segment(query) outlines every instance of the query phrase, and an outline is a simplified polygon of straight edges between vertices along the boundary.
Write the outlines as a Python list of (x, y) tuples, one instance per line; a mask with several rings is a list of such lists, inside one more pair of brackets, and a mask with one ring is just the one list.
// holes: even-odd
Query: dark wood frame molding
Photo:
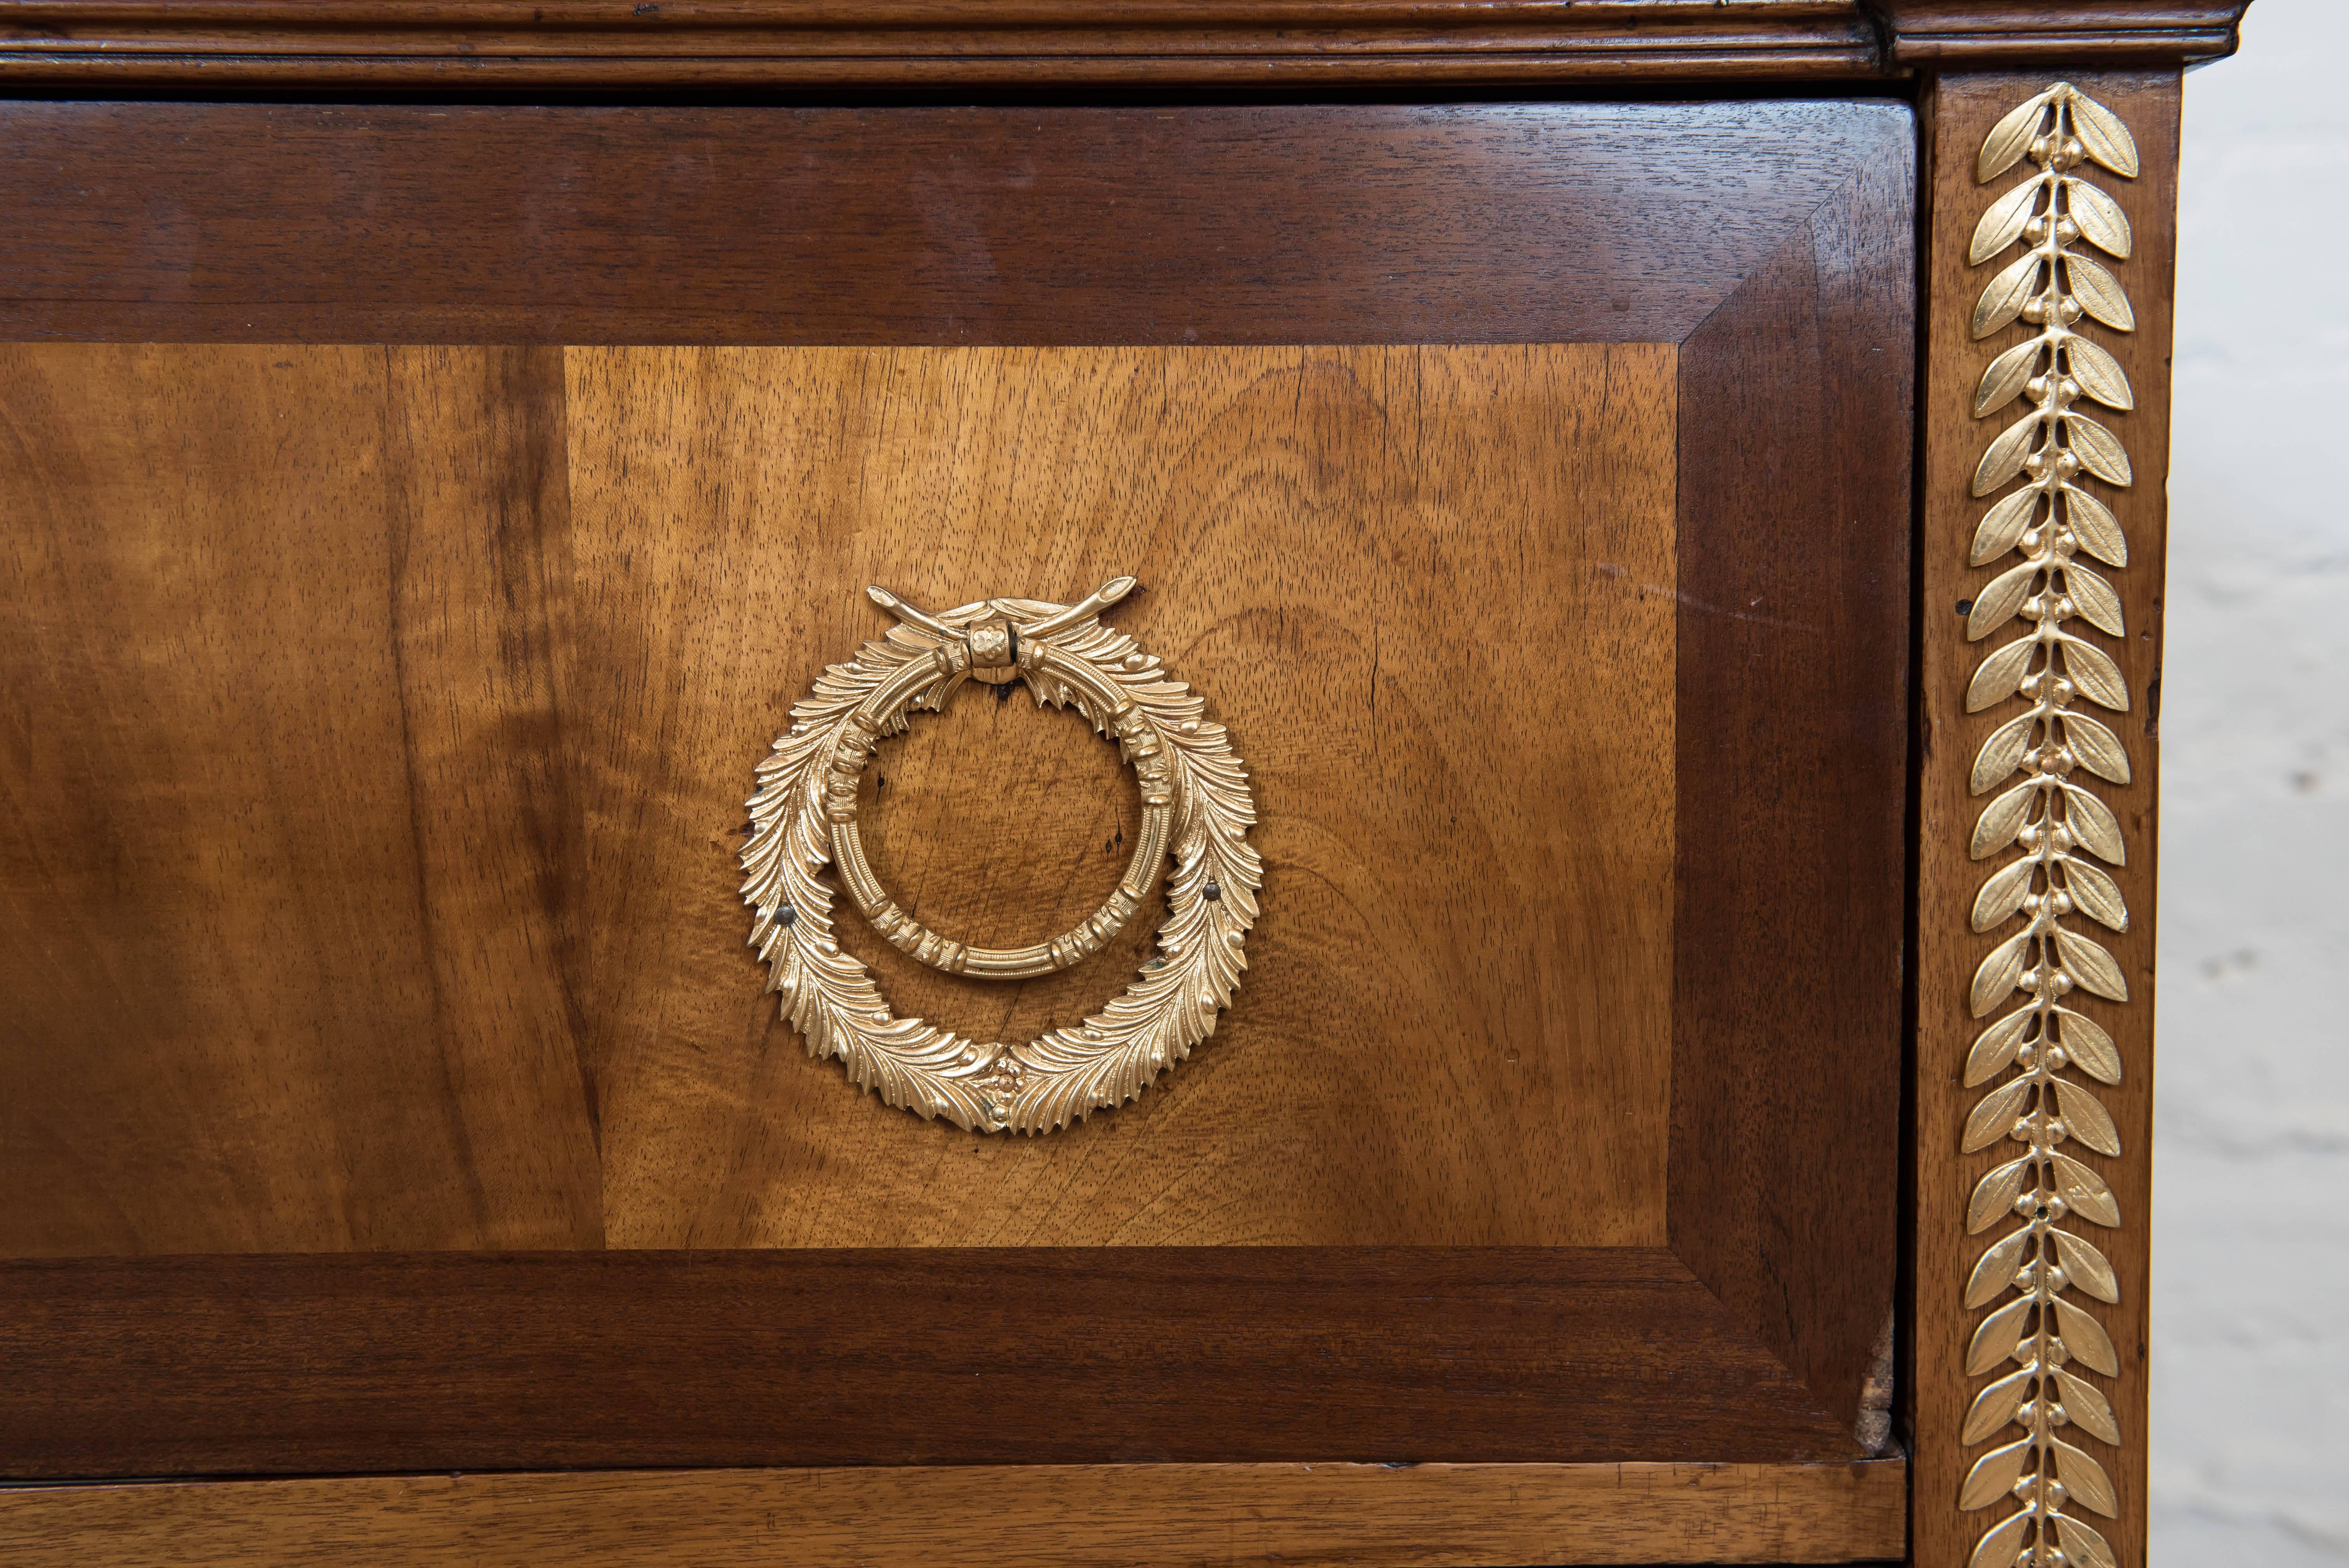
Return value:
[(13, 1263), (0, 1269), (0, 1360), (11, 1394), (0, 1409), (0, 1474), (15, 1479), (637, 1468), (1269, 1463), (1863, 1463), (1848, 1418), (1667, 1249), (1138, 1248), (373, 1253)]
[(1322, 89), (1403, 86), (1444, 90), (1713, 80), (1792, 84), (1903, 78), (1920, 67), (2030, 68), (2040, 63), (2189, 64), (2232, 52), (2244, 0), (850, 0), (817, 6), (776, 0), (447, 0), (400, 5), (375, 0), (0, 0), (0, 86), (101, 91), (394, 90), (454, 97), (486, 92), (783, 90), (848, 91), (997, 88)]
[(2196, 65), (2233, 53), (2248, 0), (2196, 0), (2192, 3), (2147, 3), (2143, 0), (1865, 0), (1884, 28), (1887, 60), (1896, 68), (1917, 71), (2003, 70)]

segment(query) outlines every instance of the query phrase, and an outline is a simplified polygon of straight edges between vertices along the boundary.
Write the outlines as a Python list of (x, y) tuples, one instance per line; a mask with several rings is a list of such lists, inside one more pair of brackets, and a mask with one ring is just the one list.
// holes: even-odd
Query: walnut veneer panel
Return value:
[[(6, 1006), (4, 1247), (13, 1255), (520, 1246), (1203, 1243), (1655, 1244), (1662, 1239), (1671, 964), (1674, 356), (1669, 348), (575, 351), (549, 351), (55, 347), (9, 350), (6, 389), (23, 439), (4, 480), (20, 517), (5, 563), (30, 635), (12, 645)], [(761, 991), (733, 890), (741, 799), (792, 695), (883, 623), (859, 592), (875, 578), (937, 604), (999, 590), (1073, 594), (1123, 569), (1151, 587), (1114, 614), (1209, 694), (1255, 773), (1271, 875), (1239, 1008), (1160, 1094), (1044, 1140), (982, 1140), (880, 1108), (802, 1052)], [(973, 693), (892, 747), (874, 773), (874, 841), (883, 875), (943, 928), (1006, 940), (1069, 923), (1116, 877), (1134, 792), (1080, 720)], [(1146, 914), (1118, 947), (1065, 975), (1009, 986), (935, 976), (850, 926), (905, 1008), (1017, 1038), (1113, 995), (1149, 940)]]
[[(1662, 1240), (1671, 983), (1674, 356), (1667, 346), (1523, 348), (569, 351), (571, 482), (583, 654), (569, 693), (582, 769), (583, 1057), (598, 1088), (614, 1245), (1227, 1243), (1653, 1244)], [(1143, 1099), (1044, 1140), (984, 1140), (883, 1108), (804, 1054), (761, 990), (730, 885), (751, 769), (814, 673), (886, 625), (860, 592), (871, 581), (941, 608), (999, 591), (1067, 599), (1126, 571), (1149, 591), (1112, 615), (1207, 695), (1253, 772), (1268, 870), (1247, 984), (1216, 1037)], [(1065, 926), (1092, 909), (1122, 867), (1131, 789), (1078, 721), (967, 691), (944, 717), (922, 717), (874, 769), (879, 871), (927, 923), (968, 940), (1008, 940)], [(1125, 985), (1155, 918), (1140, 916), (1124, 942), (1065, 975), (1009, 986), (920, 972), (851, 920), (843, 939), (878, 970), (899, 1009), (1010, 1039), (1074, 1018)]]
[(0, 803), (0, 1253), (598, 1245), (599, 1177), (559, 962), (557, 884), (567, 827), (555, 687), (564, 628), (561, 357), (554, 350), (1, 347), (0, 549), (0, 727), (7, 750)]

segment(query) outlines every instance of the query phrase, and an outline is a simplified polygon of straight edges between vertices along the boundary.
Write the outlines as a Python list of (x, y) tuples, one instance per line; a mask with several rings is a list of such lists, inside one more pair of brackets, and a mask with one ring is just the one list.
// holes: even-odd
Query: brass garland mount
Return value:
[[(876, 586), (867, 593), (900, 624), (847, 664), (828, 667), (758, 770), (741, 892), (753, 912), (750, 941), (769, 967), (769, 987), (814, 1057), (840, 1056), (853, 1080), (892, 1104), (978, 1132), (1051, 1130), (1136, 1095), (1210, 1034), (1238, 985), (1263, 869), (1246, 835), (1257, 818), (1246, 775), (1222, 726), (1206, 721), (1204, 701), (1100, 615), (1136, 585), (1120, 576), (1074, 605), (991, 598), (932, 616)], [(1143, 804), (1143, 826), (1124, 877), (1100, 911), (1052, 941), (1015, 950), (970, 946), (928, 930), (890, 899), (867, 863), (857, 821), (857, 783), (881, 737), (903, 731), (912, 710), (936, 711), (977, 672), (1022, 680), (1040, 703), (1075, 708), (1134, 766)], [(929, 966), (981, 978), (1019, 978), (1065, 968), (1094, 954), (1140, 909), (1168, 857), (1168, 915), (1158, 934), (1158, 953), (1124, 993), (1079, 1025), (1019, 1046), (976, 1042), (890, 1011), (864, 967), (838, 945), (823, 869), (829, 864), (873, 928)]]

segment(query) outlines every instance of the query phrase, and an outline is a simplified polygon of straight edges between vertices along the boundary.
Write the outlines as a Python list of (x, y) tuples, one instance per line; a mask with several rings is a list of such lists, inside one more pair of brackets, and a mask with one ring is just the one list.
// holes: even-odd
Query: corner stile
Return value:
[(1998, 569), (1966, 608), (1965, 638), (1987, 644), (1963, 694), (1965, 712), (2010, 711), (1973, 754), (1967, 789), (1979, 799), (1967, 854), (1987, 868), (1969, 911), (1970, 929), (1990, 944), (1972, 975), (1966, 1004), (1978, 1026), (1961, 1072), (1971, 1108), (1959, 1137), (1962, 1152), (2014, 1146), (1973, 1188), (1964, 1213), (1971, 1270), (1958, 1284), (1973, 1324), (1962, 1363), (1973, 1394), (1959, 1436), (1968, 1449), (1991, 1445), (1964, 1470), (1958, 1509), (1998, 1511), (1971, 1551), (1969, 1568), (2120, 1568), (2114, 1550), (2090, 1516), (2117, 1517), (2116, 1485), (2096, 1448), (2123, 1442), (2114, 1407), (2096, 1379), (2120, 1375), (2119, 1353), (2097, 1310), (2120, 1300), (2116, 1273), (2095, 1237), (2128, 1222), (2097, 1162), (2125, 1155), (2118, 1130), (2100, 1091), (2121, 1083), (2125, 1062), (2098, 1013), (2131, 1002), (2125, 972), (2097, 934), (2127, 930), (2130, 915), (2110, 869), (2126, 864), (2128, 845), (2110, 798), (2133, 783), (2129, 748), (2110, 716), (2129, 710), (2129, 686), (2102, 638), (2124, 637), (2122, 599), (2107, 574), (2128, 567), (2128, 544), (2105, 493), (2134, 484), (2128, 452), (2092, 409), (2134, 407), (2129, 377), (2095, 334), (2133, 332), (2135, 312), (2108, 263), (2128, 258), (2134, 241), (2126, 211), (2105, 185), (2138, 175), (2137, 147), (2119, 117), (2065, 81), (2016, 104), (1989, 132), (1974, 163), (1977, 185), (2023, 174), (1982, 211), (1967, 250), (1970, 267), (1997, 267), (1973, 305), (1970, 334), (1979, 341), (2023, 324), (2030, 334), (1991, 361), (1973, 396), (1972, 417), (2004, 421), (1981, 455), (1970, 489), (1983, 504), (1966, 563)]

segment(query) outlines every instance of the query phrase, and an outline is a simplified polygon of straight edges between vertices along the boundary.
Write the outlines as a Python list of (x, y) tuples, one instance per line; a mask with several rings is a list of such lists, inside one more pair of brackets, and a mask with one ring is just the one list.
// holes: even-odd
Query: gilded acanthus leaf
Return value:
[(2116, 1568), (2108, 1542), (2068, 1509), (2115, 1512), (2114, 1487), (2101, 1460), (2063, 1435), (2115, 1443), (2123, 1436), (2110, 1399), (2086, 1375), (2117, 1376), (2120, 1359), (2105, 1326), (2070, 1296), (2113, 1304), (2120, 1288), (2110, 1261), (2064, 1222), (2116, 1227), (2123, 1218), (2109, 1180), (2085, 1157), (2120, 1157), (2121, 1131), (2095, 1086), (2119, 1083), (2123, 1067), (2110, 1033), (2081, 1009), (2083, 997), (2126, 1004), (2128, 989), (2119, 959), (2089, 931), (2126, 932), (2129, 921), (2118, 882), (2103, 867), (2126, 861), (2120, 818), (2095, 787), (2127, 786), (2133, 773), (2121, 735), (2081, 708), (2129, 709), (2127, 677), (2113, 653), (2080, 631), (2123, 637), (2123, 598), (2086, 561), (2123, 569), (2129, 556), (2118, 519), (2091, 485), (2129, 486), (2134, 470), (2119, 433), (2082, 406), (2128, 410), (2135, 397), (2121, 361), (2080, 329), (2091, 323), (2126, 333), (2135, 318), (2119, 274), (2086, 251), (2125, 262), (2135, 242), (2127, 213), (2086, 166), (2135, 175), (2137, 150), (2118, 118), (2060, 81), (2007, 112), (1984, 139), (1977, 177), (1989, 182), (2028, 160), (2033, 171), (1992, 200), (1974, 228), (1969, 259), (1984, 265), (2021, 244), (1983, 289), (1970, 325), (1978, 338), (2022, 322), (2029, 334), (1989, 360), (1973, 397), (1977, 418), (2027, 402), (1987, 443), (1970, 488), (1990, 500), (1969, 551), (1970, 565), (1995, 568), (1967, 605), (1966, 637), (1975, 641), (2020, 618), (2024, 629), (1980, 658), (1963, 698), (1969, 714), (2019, 703), (1979, 740), (1968, 779), (1971, 793), (1987, 796), (1968, 846), (1974, 860), (2002, 859), (1979, 885), (1968, 923), (1995, 940), (1977, 963), (1966, 1005), (1984, 1024), (1970, 1047), (1962, 1079), (1979, 1097), (1957, 1136), (1964, 1152), (2020, 1144), (2023, 1152), (1978, 1174), (1966, 1211), (1968, 1234), (1993, 1233), (1963, 1280), (1964, 1306), (1987, 1312), (1966, 1349), (1967, 1376), (1997, 1378), (1978, 1390), (1960, 1428), (1962, 1444), (1994, 1443), (1965, 1473), (1959, 1508), (2007, 1508), (1976, 1542), (1971, 1568)]

